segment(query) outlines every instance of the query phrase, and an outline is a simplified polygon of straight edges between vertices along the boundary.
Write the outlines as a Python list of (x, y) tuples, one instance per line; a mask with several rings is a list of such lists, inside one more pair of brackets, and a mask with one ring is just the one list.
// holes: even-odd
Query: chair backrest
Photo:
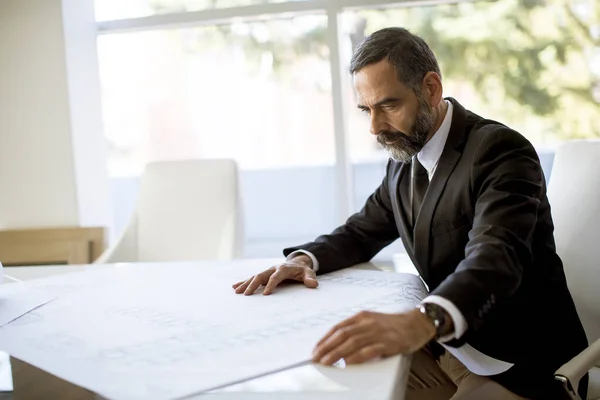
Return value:
[(185, 161), (167, 161), (148, 164), (142, 176), (138, 203), (135, 217), (136, 221), (137, 261), (175, 261), (213, 259), (225, 260), (242, 256), (243, 225), (236, 163), (232, 160), (187, 160)]
[(555, 229), (555, 236), (557, 251), (563, 262), (568, 285), (590, 343), (600, 337), (600, 140), (578, 140), (564, 143), (557, 150), (549, 182), (548, 193)]

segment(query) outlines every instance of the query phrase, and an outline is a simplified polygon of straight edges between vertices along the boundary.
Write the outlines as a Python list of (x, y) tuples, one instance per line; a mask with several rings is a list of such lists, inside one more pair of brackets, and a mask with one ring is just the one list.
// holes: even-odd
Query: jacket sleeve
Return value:
[(465, 257), (458, 265), (455, 271), (444, 280), (431, 294), (443, 297), (453, 303), (465, 317), (470, 331), (476, 331), (483, 323), (486, 314), (512, 295), (520, 285), (524, 267), (532, 262), (532, 242), (537, 219), (538, 208), (545, 189), (543, 174), (536, 151), (528, 141), (515, 131), (502, 127), (485, 135), (475, 153), (471, 173), (471, 188), (475, 203), (473, 224), (465, 250)]
[(315, 241), (295, 247), (285, 249), (283, 253), (286, 257), (295, 250), (306, 250), (313, 254), (319, 263), (318, 273), (321, 274), (337, 270), (368, 261), (382, 249), (399, 237), (398, 231), (392, 210), (389, 184), (390, 170), (392, 163), (391, 159), (387, 166), (386, 175), (382, 183), (368, 199), (361, 211), (349, 217), (345, 224), (334, 230), (331, 234), (319, 236)]

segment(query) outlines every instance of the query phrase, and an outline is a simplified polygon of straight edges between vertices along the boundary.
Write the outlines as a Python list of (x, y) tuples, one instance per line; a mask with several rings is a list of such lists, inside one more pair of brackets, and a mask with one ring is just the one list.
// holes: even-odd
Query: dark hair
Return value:
[(353, 74), (368, 65), (379, 62), (385, 58), (393, 65), (398, 75), (398, 79), (416, 92), (420, 93), (421, 84), (427, 72), (436, 72), (441, 78), (441, 73), (435, 56), (425, 41), (421, 38), (411, 33), (406, 29), (397, 27), (380, 29), (364, 39), (362, 43), (358, 45), (352, 57), (349, 73)]

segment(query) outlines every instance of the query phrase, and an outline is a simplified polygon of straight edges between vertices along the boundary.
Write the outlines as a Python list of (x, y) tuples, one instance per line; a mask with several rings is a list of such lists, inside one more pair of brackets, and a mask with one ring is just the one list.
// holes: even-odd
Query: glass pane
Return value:
[(321, 16), (308, 16), (286, 20), (180, 30), (166, 30), (99, 36), (99, 47), (105, 132), (111, 146), (109, 166), (111, 176), (139, 174), (147, 161), (196, 157), (209, 158), (235, 158), (243, 169), (258, 169), (333, 164), (334, 154), (331, 87), (327, 47), (322, 34), (326, 27), (326, 18)]
[[(390, 26), (401, 26), (424, 38), (437, 56), (442, 71), (445, 95), (454, 97), (466, 107), (479, 115), (505, 123), (528, 137), (538, 148), (551, 147), (565, 139), (588, 137), (600, 137), (600, 125), (597, 121), (600, 110), (600, 49), (598, 42), (600, 31), (600, 14), (594, 12), (594, 0), (567, 1), (559, 0), (544, 0), (534, 1), (507, 0), (499, 2), (484, 2), (384, 10), (362, 10), (343, 13), (345, 37), (345, 61), (349, 64), (351, 51), (365, 36), (379, 29)], [(384, 162), (388, 155), (378, 147), (368, 131), (368, 119), (356, 110), (353, 89), (347, 99), (351, 156), (355, 163)]]
[(247, 256), (280, 256), (282, 246), (300, 244), (334, 228), (338, 221), (335, 203), (334, 145), (329, 50), (325, 42), (326, 16), (303, 16), (290, 19), (197, 28), (104, 35), (99, 37), (99, 52), (105, 134), (110, 145), (108, 167), (114, 183), (114, 205), (118, 228), (124, 228), (137, 191), (137, 178), (146, 163), (157, 160), (195, 158), (234, 158), (239, 164), (247, 243)]
[[(95, 0), (95, 8), (96, 20), (103, 21), (130, 18), (135, 18), (161, 14), (185, 12), (190, 11), (197, 11), (206, 9), (227, 8), (269, 3), (278, 3), (288, 1), (286, 0)], [(306, 1), (304, 0), (292, 0), (295, 1)]]

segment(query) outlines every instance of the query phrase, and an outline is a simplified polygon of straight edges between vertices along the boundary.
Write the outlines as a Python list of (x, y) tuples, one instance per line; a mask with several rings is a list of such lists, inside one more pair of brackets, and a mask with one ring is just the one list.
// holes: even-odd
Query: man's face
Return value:
[(434, 118), (426, 101), (407, 86), (399, 81), (394, 67), (386, 59), (379, 62), (368, 65), (355, 73), (353, 78), (358, 100), (358, 108), (370, 115), (370, 132), (376, 136), (379, 143), (390, 152), (392, 158), (398, 161), (407, 162), (423, 148), (434, 125)]

